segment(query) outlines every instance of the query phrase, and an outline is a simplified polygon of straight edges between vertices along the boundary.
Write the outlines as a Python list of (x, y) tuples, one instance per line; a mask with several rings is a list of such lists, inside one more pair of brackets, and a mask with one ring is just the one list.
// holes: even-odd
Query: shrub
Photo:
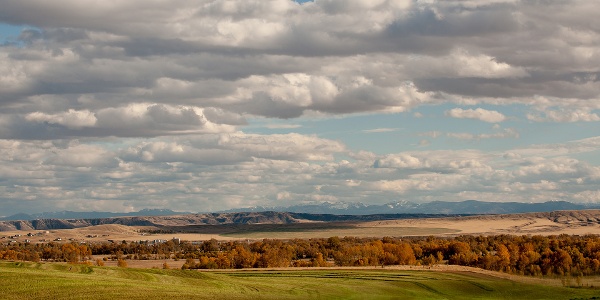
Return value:
[(126, 268), (127, 267), (127, 263), (126, 261), (122, 259), (118, 259), (117, 264), (118, 267)]

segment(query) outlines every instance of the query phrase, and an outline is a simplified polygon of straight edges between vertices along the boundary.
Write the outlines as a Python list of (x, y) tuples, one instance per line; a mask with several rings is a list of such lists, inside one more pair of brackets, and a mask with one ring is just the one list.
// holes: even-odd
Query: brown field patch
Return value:
[(504, 215), (490, 215), (444, 218), (410, 219), (402, 219), (371, 221), (325, 222), (303, 222), (284, 224), (235, 224), (213, 225), (163, 226), (128, 226), (115, 224), (94, 226), (71, 229), (46, 230), (8, 231), (0, 233), (1, 242), (15, 241), (48, 242), (59, 238), (63, 241), (93, 242), (108, 241), (136, 241), (169, 240), (176, 237), (182, 240), (193, 241), (200, 241), (212, 239), (223, 240), (264, 239), (325, 238), (333, 236), (374, 237), (430, 236), (450, 236), (463, 234), (474, 235), (496, 235), (500, 234), (523, 235), (551, 235), (568, 234), (573, 235), (600, 234), (600, 211), (592, 210), (588, 211), (574, 211)]

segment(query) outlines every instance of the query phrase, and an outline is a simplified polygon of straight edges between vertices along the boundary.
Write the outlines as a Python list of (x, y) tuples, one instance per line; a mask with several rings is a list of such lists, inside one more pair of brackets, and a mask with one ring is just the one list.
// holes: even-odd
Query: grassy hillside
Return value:
[(572, 299), (576, 298), (587, 299), (600, 295), (600, 290), (566, 288), (527, 284), (478, 274), (441, 272), (385, 270), (350, 270), (234, 271), (206, 272), (175, 270), (92, 267), (81, 265), (0, 262), (0, 299), (150, 299), (339, 299)]

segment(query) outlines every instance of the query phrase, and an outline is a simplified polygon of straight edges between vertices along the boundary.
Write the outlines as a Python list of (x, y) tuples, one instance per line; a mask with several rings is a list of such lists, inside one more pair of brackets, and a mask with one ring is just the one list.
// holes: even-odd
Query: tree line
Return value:
[(570, 235), (546, 236), (523, 236), (498, 235), (494, 236), (459, 236), (451, 238), (430, 237), (398, 238), (386, 237), (379, 239), (371, 238), (341, 237), (283, 240), (271, 239), (249, 242), (236, 241), (220, 242), (213, 239), (197, 243), (169, 241), (155, 244), (146, 242), (107, 242), (82, 244), (73, 242), (67, 243), (13, 243), (0, 245), (0, 259), (7, 260), (41, 261), (88, 262), (92, 260), (93, 255), (101, 255), (106, 259), (122, 261), (131, 260), (171, 259), (185, 260), (182, 269), (219, 269), (242, 268), (294, 267), (361, 266), (419, 265), (448, 264), (477, 267), (489, 270), (526, 275), (564, 275), (579, 276), (600, 274), (600, 237), (595, 235), (576, 236)]

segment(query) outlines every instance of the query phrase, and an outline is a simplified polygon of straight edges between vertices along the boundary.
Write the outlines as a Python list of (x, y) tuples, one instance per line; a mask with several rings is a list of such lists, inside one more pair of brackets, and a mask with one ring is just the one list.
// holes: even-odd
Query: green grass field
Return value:
[(187, 270), (138, 269), (126, 268), (90, 267), (84, 265), (23, 263), (19, 262), (0, 262), (0, 299), (197, 299), (404, 299), (595, 299), (600, 299), (600, 290), (527, 284), (473, 273), (384, 270), (303, 270), (275, 271), (255, 270), (206, 272)]

